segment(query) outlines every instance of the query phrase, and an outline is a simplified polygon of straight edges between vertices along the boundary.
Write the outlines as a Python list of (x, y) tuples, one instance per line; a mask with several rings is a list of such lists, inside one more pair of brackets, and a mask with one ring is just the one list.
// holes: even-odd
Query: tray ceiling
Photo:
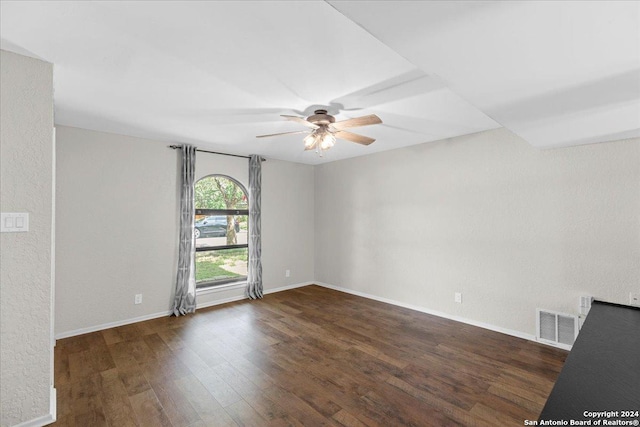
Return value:
[[(54, 63), (55, 123), (170, 142), (188, 142), (203, 148), (242, 154), (254, 153), (277, 159), (315, 164), (473, 133), (504, 126), (538, 148), (601, 142), (640, 135), (640, 2), (448, 2), (348, 1), (164, 2), (0, 2), (2, 48)], [(341, 141), (322, 158), (303, 150), (301, 135), (256, 140), (256, 135), (299, 130), (300, 126), (280, 119), (279, 114), (309, 115), (317, 106), (325, 106), (339, 120), (376, 113), (385, 123), (357, 130), (378, 140), (368, 147)]]

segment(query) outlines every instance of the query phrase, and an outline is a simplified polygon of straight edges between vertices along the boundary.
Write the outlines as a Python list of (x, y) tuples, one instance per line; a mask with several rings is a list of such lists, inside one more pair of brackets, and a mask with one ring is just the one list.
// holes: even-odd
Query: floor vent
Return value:
[(566, 349), (570, 349), (576, 339), (578, 331), (578, 317), (576, 316), (552, 311), (544, 309), (537, 309), (537, 337), (539, 341), (557, 346)]

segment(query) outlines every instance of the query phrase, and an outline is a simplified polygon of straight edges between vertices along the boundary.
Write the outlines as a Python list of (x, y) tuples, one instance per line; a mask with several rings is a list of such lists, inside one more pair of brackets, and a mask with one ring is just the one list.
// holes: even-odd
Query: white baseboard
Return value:
[(56, 334), (56, 340), (89, 333), (112, 328), (154, 319), (162, 317), (168, 316), (172, 313), (171, 309), (166, 311), (151, 314), (128, 319), (112, 322), (110, 322), (93, 326), (77, 329)]
[(369, 294), (321, 282), (314, 282), (316, 285), (346, 293), (374, 300), (413, 310), (463, 323), (520, 338), (555, 347), (555, 346), (538, 341), (535, 335), (528, 334), (521, 332), (466, 318), (409, 304), (398, 301)]
[(243, 293), (243, 295), (236, 296), (222, 299), (214, 300), (203, 303), (197, 303), (197, 309), (200, 309), (218, 305), (224, 304), (241, 300), (246, 299), (246, 297)]
[(43, 416), (32, 419), (13, 426), (14, 427), (40, 427), (48, 425), (56, 421), (56, 389), (53, 387), (51, 387), (50, 394), (50, 413)]
[[(479, 327), (512, 336), (547, 345), (558, 348), (557, 346), (538, 341), (535, 335), (533, 335), (462, 317), (390, 299), (326, 283), (315, 281), (308, 281), (265, 290), (264, 294), (270, 294), (315, 284), (330, 289), (386, 303), (424, 313)], [(102, 330), (126, 325), (171, 315), (170, 311), (160, 312), (134, 318), (74, 330), (61, 333), (56, 335), (56, 339), (60, 339)], [(244, 294), (228, 298), (211, 301), (197, 305), (197, 309), (214, 306), (246, 299)], [(570, 350), (570, 348), (562, 348)]]
[(303, 287), (310, 285), (316, 284), (318, 282), (310, 281), (308, 282), (303, 282), (295, 284), (280, 287), (266, 290), (265, 289), (264, 293), (267, 294), (275, 293), (292, 289)]
[[(168, 310), (163, 312), (159, 312), (151, 314), (123, 320), (101, 324), (84, 328), (77, 329), (60, 333), (55, 335), (56, 340), (75, 336), (98, 331), (126, 325), (154, 319), (171, 315), (172, 311)], [(242, 295), (205, 302), (206, 303), (197, 304), (197, 309), (199, 309), (246, 299), (244, 292)], [(263, 294), (270, 294), (313, 284), (316, 282), (303, 282), (299, 283), (265, 290)]]
[(51, 414), (47, 414), (47, 415), (40, 417), (27, 421), (21, 423), (13, 426), (14, 427), (40, 427), (45, 426), (52, 423), (57, 419)]
[[(247, 296), (243, 293), (242, 295), (211, 301), (197, 305), (198, 309), (204, 308), (237, 301), (247, 299)], [(269, 294), (306, 286), (307, 286), (316, 282), (303, 282), (294, 284), (276, 288), (269, 289), (265, 289), (263, 293), (266, 295)]]
[(50, 416), (54, 422), (57, 418), (57, 391), (55, 387), (51, 386), (50, 391)]

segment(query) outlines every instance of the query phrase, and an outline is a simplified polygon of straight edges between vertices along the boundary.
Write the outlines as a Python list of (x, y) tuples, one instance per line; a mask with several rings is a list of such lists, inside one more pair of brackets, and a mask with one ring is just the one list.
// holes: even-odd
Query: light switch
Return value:
[(1, 218), (0, 221), (0, 232), (25, 232), (29, 231), (29, 213), (0, 213)]

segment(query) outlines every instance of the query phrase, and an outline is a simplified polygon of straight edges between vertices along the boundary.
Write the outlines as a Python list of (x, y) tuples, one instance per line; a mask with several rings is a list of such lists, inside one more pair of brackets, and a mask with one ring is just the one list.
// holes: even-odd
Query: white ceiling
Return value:
[[(193, 143), (200, 148), (315, 164), (443, 139), (504, 126), (539, 148), (601, 142), (640, 135), (640, 1), (499, 2), (343, 1), (133, 2), (20, 2), (0, 1), (0, 31), (3, 49), (38, 57), (54, 64), (56, 123), (159, 140)], [(378, 141), (367, 147), (340, 140), (322, 159), (312, 152), (304, 152), (300, 135), (256, 140), (255, 135), (301, 130), (301, 125), (281, 119), (279, 114), (308, 115), (323, 105), (339, 120), (373, 113), (379, 115), (385, 124), (353, 129)]]

